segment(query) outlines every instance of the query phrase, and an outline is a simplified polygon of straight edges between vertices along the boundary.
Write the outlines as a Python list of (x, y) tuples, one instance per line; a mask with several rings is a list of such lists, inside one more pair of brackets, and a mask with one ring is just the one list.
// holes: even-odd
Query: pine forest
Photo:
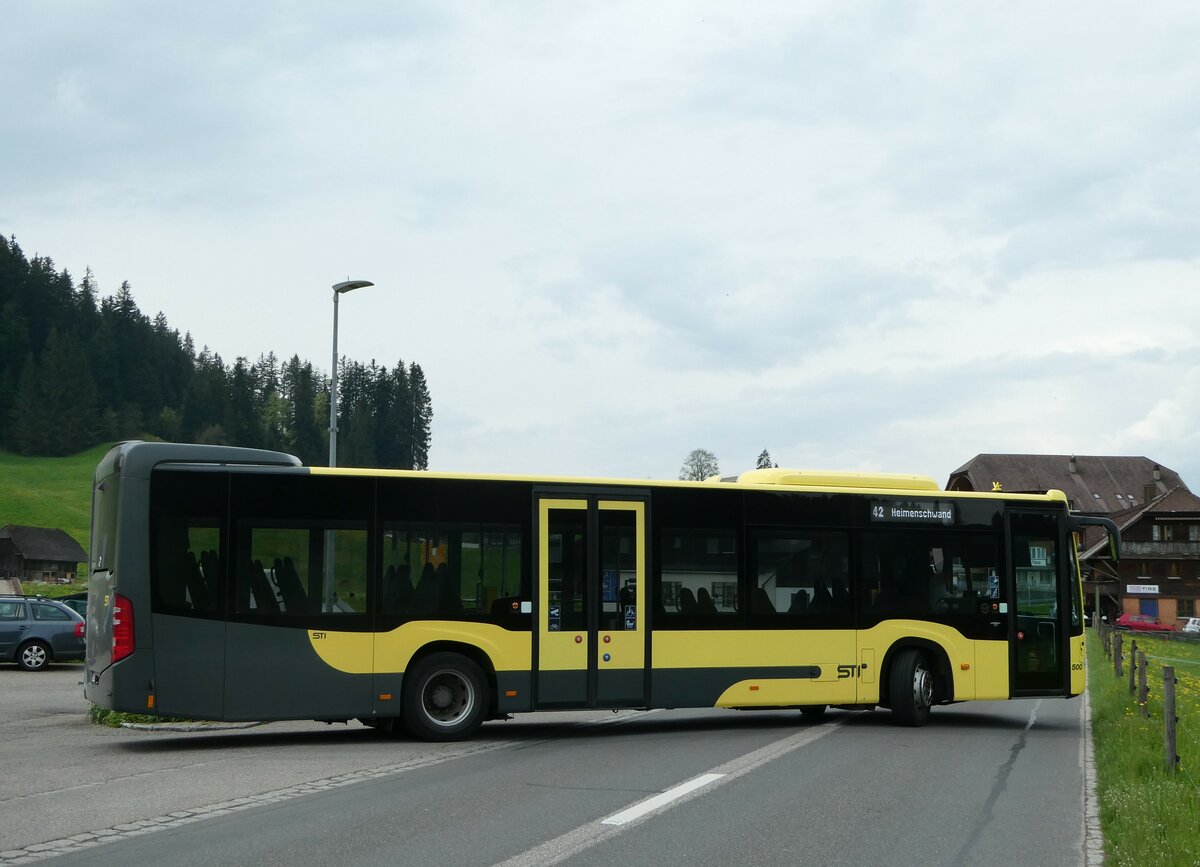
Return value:
[[(127, 281), (112, 296), (101, 297), (90, 269), (78, 284), (47, 257), (27, 258), (14, 238), (0, 238), (0, 447), (24, 455), (61, 456), (75, 453), (98, 443), (151, 436), (165, 440), (275, 449), (295, 454), (307, 465), (327, 464), (329, 385), (327, 374), (295, 355), (283, 362), (272, 351), (228, 363), (205, 346), (197, 352), (191, 334), (171, 328), (162, 312), (152, 319), (138, 309)], [(421, 365), (398, 360), (392, 369), (372, 362), (366, 365), (343, 358), (338, 371), (338, 464), (347, 466), (425, 469), (428, 465), (432, 412), (430, 395)]]

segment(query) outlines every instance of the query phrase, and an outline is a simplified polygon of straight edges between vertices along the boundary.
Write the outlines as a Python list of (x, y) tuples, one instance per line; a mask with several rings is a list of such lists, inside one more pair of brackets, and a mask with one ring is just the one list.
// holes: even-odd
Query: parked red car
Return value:
[(1126, 613), (1119, 616), (1116, 622), (1116, 627), (1130, 629), (1136, 631), (1161, 632), (1169, 632), (1176, 631), (1176, 627), (1172, 625), (1159, 623), (1152, 617), (1148, 615)]

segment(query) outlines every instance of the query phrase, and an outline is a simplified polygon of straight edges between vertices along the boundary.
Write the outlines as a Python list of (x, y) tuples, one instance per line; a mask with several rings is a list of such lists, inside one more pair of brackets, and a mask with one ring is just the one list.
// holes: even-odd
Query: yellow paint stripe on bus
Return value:
[(673, 630), (655, 632), (653, 636), (653, 658), (655, 667), (661, 669), (722, 668), (762, 666), (790, 666), (819, 664), (818, 658), (833, 664), (853, 664), (856, 660), (853, 630), (730, 630), (696, 631)]
[(382, 633), (341, 632), (309, 630), (310, 643), (320, 658), (332, 668), (349, 674), (402, 673), (416, 652), (433, 641), (454, 642), (477, 648), (486, 654), (497, 671), (527, 671), (532, 667), (531, 633), (512, 632), (491, 624), (448, 621), (409, 622), (393, 630)]
[(358, 632), (343, 632), (323, 630), (308, 630), (310, 642), (318, 655), (327, 665), (339, 671), (356, 674), (371, 673), (372, 667), (374, 635), (370, 633)]
[(808, 679), (788, 678), (754, 679), (741, 681), (732, 685), (724, 691), (715, 703), (715, 707), (728, 708), (767, 707), (783, 707), (817, 703), (824, 704), (834, 701), (854, 702), (852, 690), (848, 696), (836, 696), (829, 692), (831, 686)]

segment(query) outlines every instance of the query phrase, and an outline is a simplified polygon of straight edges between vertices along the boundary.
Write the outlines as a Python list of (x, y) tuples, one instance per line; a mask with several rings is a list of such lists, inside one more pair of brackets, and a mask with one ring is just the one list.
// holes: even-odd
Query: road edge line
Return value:
[(1104, 845), (1100, 820), (1091, 719), (1090, 688), (1083, 692), (1083, 750), (1084, 790), (1083, 794), (1084, 842), (1084, 867), (1100, 867), (1104, 862)]

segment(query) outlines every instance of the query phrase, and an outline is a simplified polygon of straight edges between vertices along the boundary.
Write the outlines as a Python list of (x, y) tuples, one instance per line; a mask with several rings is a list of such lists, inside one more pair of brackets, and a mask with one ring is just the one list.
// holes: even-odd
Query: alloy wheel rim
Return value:
[(34, 667), (40, 667), (46, 662), (46, 653), (44, 649), (37, 645), (33, 645), (23, 651), (23, 658), (27, 665)]

